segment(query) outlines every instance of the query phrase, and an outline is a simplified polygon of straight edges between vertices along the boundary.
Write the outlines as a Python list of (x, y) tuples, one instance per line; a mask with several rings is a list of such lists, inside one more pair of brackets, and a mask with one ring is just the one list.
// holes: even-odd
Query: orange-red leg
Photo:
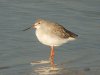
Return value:
[(50, 63), (53, 68), (55, 67), (54, 60), (54, 54), (55, 56), (54, 48), (55, 47), (51, 46), (50, 58)]

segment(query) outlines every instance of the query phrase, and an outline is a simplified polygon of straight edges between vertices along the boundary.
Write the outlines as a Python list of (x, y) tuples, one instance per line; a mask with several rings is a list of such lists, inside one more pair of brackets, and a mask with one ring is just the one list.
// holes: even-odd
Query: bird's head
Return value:
[(33, 25), (32, 23), (32, 26), (27, 28), (22, 31), (24, 31), (28, 30), (32, 28), (39, 29), (39, 28), (44, 26), (46, 22), (46, 21), (42, 19), (38, 19), (38, 21), (37, 19)]
[(40, 19), (36, 20), (36, 21), (32, 26), (32, 28), (34, 28), (38, 29), (44, 25), (45, 24), (45, 20), (41, 19)]

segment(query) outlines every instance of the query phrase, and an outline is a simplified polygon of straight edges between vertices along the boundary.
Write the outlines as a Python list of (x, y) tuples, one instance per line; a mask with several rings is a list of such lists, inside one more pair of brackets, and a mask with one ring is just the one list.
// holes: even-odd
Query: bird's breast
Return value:
[(62, 44), (72, 40), (73, 39), (68, 38), (70, 39), (64, 39), (63, 37), (63, 39), (57, 36), (47, 32), (48, 31), (36, 30), (36, 35), (39, 41), (44, 44), (46, 45), (53, 46), (58, 46), (62, 45)]

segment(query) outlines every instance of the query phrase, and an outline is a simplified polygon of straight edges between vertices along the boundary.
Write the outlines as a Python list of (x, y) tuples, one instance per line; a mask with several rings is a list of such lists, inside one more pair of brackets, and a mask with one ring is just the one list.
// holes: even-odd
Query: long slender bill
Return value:
[(33, 27), (29, 27), (23, 30), (21, 31), (25, 31), (31, 29)]

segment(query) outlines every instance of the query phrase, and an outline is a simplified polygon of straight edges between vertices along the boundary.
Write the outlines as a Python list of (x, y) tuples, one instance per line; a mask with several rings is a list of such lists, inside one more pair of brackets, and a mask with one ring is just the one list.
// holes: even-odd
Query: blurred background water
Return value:
[[(31, 30), (24, 32), (22, 30), (30, 26), (38, 18), (42, 18), (47, 19), (58, 22), (71, 31), (72, 31), (79, 35), (79, 36), (76, 41), (70, 42), (62, 46), (55, 49), (56, 56), (55, 57), (55, 63), (59, 65), (63, 64), (65, 69), (66, 68), (73, 70), (72, 73), (67, 74), (67, 75), (98, 75), (100, 74), (100, 0), (0, 0), (0, 75), (39, 75), (33, 71), (34, 67), (30, 65), (31, 61), (36, 60), (41, 60), (48, 59), (50, 50), (48, 46), (43, 45), (39, 42), (38, 41), (35, 35), (35, 31), (31, 29)], [(66, 74), (67, 73), (63, 73), (60, 75), (66, 75)]]

